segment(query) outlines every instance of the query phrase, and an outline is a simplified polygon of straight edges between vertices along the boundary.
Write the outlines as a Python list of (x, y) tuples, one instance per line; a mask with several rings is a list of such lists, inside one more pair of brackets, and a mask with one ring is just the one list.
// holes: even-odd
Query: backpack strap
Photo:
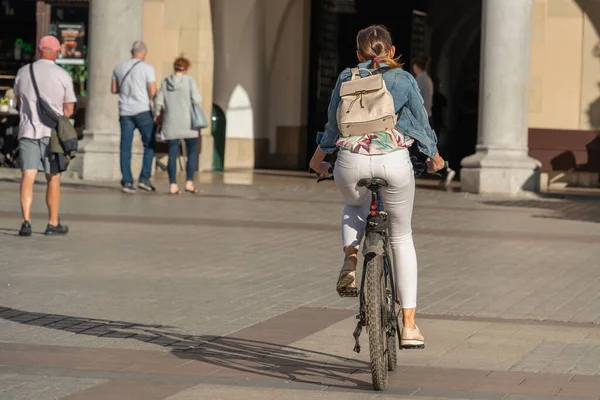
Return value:
[(363, 77), (360, 74), (360, 70), (362, 70), (367, 71), (370, 75), (374, 75), (373, 74), (370, 70), (363, 68), (352, 68), (351, 71), (352, 75), (351, 80), (355, 80), (357, 77), (359, 78)]

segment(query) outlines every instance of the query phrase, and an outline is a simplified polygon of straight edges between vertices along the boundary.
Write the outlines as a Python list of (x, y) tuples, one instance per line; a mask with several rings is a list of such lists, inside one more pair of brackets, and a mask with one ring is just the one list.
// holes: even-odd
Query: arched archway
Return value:
[[(247, 143), (251, 143), (255, 136), (255, 111), (249, 94), (241, 84), (238, 84), (232, 92), (226, 111), (226, 118), (227, 122), (226, 129), (226, 139), (230, 144), (236, 141), (241, 141)], [(247, 146), (230, 146), (225, 146), (225, 169), (236, 168), (246, 168), (250, 169), (254, 167), (254, 149)]]
[(226, 137), (231, 138), (244, 138), (248, 139), (254, 137), (254, 113), (250, 97), (248, 93), (242, 85), (238, 84), (232, 92), (227, 106), (226, 117), (228, 123), (226, 131)]
[(436, 131), (440, 137), (439, 144), (442, 154), (450, 163), (453, 169), (459, 170), (461, 157), (474, 153), (477, 141), (478, 123), (478, 85), (480, 69), (481, 37), (481, 19), (482, 7), (481, 0), (430, 0), (428, 12), (429, 19), (428, 23), (431, 31), (431, 53), (432, 63), (430, 73), (436, 84), (436, 98), (441, 99), (442, 111), (434, 109), (434, 118), (443, 122), (437, 124)]

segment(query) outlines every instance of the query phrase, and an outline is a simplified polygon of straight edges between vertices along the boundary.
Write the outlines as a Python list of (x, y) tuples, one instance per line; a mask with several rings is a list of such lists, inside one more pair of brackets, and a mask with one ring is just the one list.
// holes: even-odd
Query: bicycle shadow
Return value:
[(35, 326), (89, 336), (135, 340), (168, 348), (171, 354), (181, 359), (206, 363), (231, 371), (235, 371), (263, 378), (357, 390), (371, 390), (371, 382), (355, 378), (351, 375), (370, 371), (368, 363), (360, 360), (350, 360), (335, 355), (287, 345), (237, 337), (235, 335), (225, 336), (189, 335), (171, 326), (155, 325), (53, 314), (29, 312), (13, 308), (0, 306), (0, 319), (30, 326)]
[(222, 368), (234, 370), (267, 378), (342, 388), (357, 389), (371, 389), (371, 383), (355, 378), (351, 375), (361, 372), (370, 372), (368, 364), (361, 361), (350, 361), (334, 355), (291, 346), (282, 346), (272, 343), (233, 337), (218, 337), (194, 351), (177, 353), (178, 357), (185, 359), (208, 363)]

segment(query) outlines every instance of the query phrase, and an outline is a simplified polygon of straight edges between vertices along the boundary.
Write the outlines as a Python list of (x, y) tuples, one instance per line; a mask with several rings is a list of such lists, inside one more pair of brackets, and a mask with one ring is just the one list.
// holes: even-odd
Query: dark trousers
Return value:
[(155, 126), (152, 113), (150, 111), (131, 116), (120, 116), (121, 135), (120, 150), (120, 164), (122, 176), (121, 185), (133, 184), (133, 178), (131, 168), (132, 146), (133, 138), (135, 129), (138, 129), (141, 135), (144, 148), (144, 152), (142, 168), (139, 180), (141, 182), (148, 182), (151, 176), (152, 168), (152, 164), (155, 154)]
[[(187, 151), (186, 177), (187, 181), (193, 181), (195, 172), (197, 170), (198, 162), (198, 138), (187, 138), (189, 139), (184, 139)], [(170, 183), (175, 185), (177, 182), (176, 176), (177, 174), (177, 162), (180, 152), (180, 139), (168, 140), (169, 151), (168, 166), (167, 166)]]

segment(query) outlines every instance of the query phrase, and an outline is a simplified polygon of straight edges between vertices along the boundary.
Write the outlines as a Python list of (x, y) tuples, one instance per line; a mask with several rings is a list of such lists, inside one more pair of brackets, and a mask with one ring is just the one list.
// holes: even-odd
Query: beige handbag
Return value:
[(382, 73), (373, 75), (369, 70), (365, 69), (371, 75), (363, 78), (359, 75), (360, 68), (353, 68), (352, 73), (352, 80), (342, 83), (340, 91), (341, 101), (338, 107), (337, 114), (339, 129), (343, 137), (356, 136), (375, 132), (388, 131), (395, 127), (397, 119), (392, 95), (387, 89)]

